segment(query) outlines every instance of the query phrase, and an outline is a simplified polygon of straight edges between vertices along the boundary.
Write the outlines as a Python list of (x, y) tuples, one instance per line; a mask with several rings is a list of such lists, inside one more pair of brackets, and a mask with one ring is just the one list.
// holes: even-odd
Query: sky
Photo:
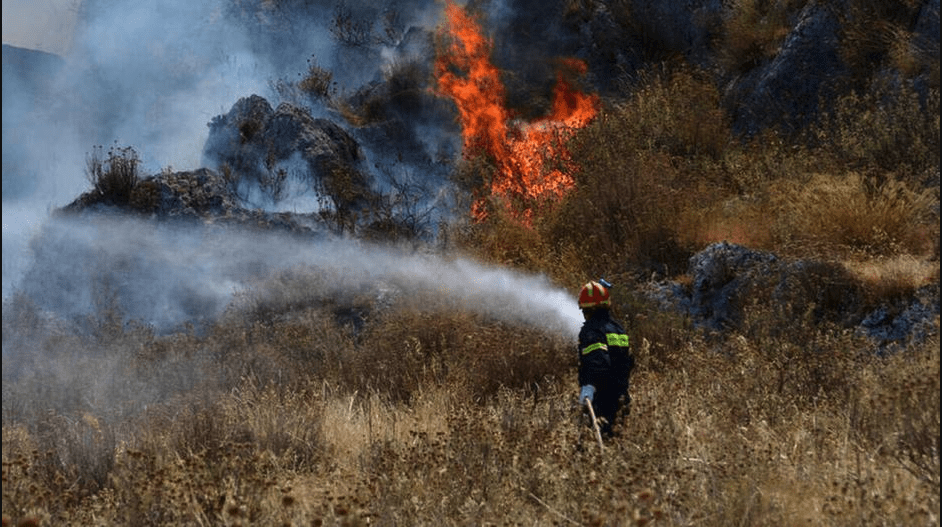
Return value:
[(71, 47), (79, 0), (2, 0), (2, 42), (5, 44), (39, 50), (60, 55), (66, 55)]

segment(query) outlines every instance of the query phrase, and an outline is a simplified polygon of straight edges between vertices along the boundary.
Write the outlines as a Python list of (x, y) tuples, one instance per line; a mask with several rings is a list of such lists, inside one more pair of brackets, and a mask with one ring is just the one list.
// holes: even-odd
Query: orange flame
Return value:
[[(575, 167), (564, 143), (575, 131), (589, 123), (597, 115), (599, 99), (594, 95), (584, 95), (572, 87), (560, 72), (555, 89), (552, 111), (549, 116), (530, 123), (511, 124), (510, 114), (504, 106), (504, 88), (499, 77), (499, 70), (490, 63), (491, 42), (484, 37), (475, 21), (460, 7), (448, 0), (445, 9), (447, 26), (443, 31), (449, 37), (448, 44), (437, 58), (436, 65), (439, 93), (452, 98), (458, 109), (466, 157), (484, 153), (494, 159), (497, 169), (490, 187), (491, 195), (502, 199), (513, 217), (531, 226), (534, 211), (544, 204), (554, 202), (575, 186), (571, 174)], [(472, 205), (472, 216), (479, 221), (486, 219), (486, 201), (483, 197)], [(568, 59), (563, 64), (575, 73), (585, 73), (585, 64), (575, 59)]]

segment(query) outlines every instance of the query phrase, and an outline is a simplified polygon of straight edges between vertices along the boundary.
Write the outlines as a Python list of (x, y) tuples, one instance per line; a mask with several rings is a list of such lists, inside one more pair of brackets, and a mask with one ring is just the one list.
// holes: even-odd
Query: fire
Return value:
[[(494, 160), (497, 169), (490, 187), (491, 195), (502, 199), (512, 215), (527, 225), (531, 224), (534, 211), (544, 204), (556, 201), (575, 186), (571, 174), (575, 168), (564, 142), (578, 129), (589, 123), (598, 114), (598, 96), (582, 94), (567, 82), (563, 74), (559, 73), (550, 115), (530, 123), (512, 123), (510, 113), (504, 106), (504, 88), (499, 77), (499, 70), (490, 63), (491, 42), (485, 38), (476, 22), (460, 7), (448, 0), (445, 9), (447, 24), (443, 31), (449, 43), (436, 60), (436, 72), (439, 94), (452, 98), (457, 105), (466, 156), (485, 154)], [(472, 206), (472, 215), (478, 222), (486, 218), (485, 199), (480, 199)], [(571, 58), (562, 63), (574, 73), (585, 73), (585, 64)]]

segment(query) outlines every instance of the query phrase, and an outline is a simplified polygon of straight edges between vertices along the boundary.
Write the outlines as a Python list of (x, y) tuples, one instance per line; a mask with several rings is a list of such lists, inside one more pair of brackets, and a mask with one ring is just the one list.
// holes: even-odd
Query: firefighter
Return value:
[(578, 301), (584, 317), (584, 322), (578, 337), (579, 366), (578, 377), (580, 388), (579, 405), (591, 404), (597, 418), (603, 435), (610, 438), (614, 435), (613, 427), (619, 414), (628, 415), (630, 408), (629, 377), (634, 366), (634, 358), (629, 349), (629, 338), (621, 325), (611, 317), (611, 284), (601, 279), (584, 284), (580, 291)]

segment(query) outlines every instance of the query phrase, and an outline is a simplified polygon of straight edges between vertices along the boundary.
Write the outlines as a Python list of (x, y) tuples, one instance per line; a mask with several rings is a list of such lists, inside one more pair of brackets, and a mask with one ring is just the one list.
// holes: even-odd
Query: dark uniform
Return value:
[(612, 427), (621, 408), (626, 416), (630, 410), (629, 377), (634, 365), (634, 359), (629, 347), (629, 339), (621, 325), (611, 318), (609, 308), (598, 308), (593, 310), (584, 323), (579, 334), (579, 367), (578, 378), (580, 386), (591, 385), (595, 387), (595, 393), (592, 403), (596, 416), (602, 420), (601, 431), (608, 436), (612, 436)]

